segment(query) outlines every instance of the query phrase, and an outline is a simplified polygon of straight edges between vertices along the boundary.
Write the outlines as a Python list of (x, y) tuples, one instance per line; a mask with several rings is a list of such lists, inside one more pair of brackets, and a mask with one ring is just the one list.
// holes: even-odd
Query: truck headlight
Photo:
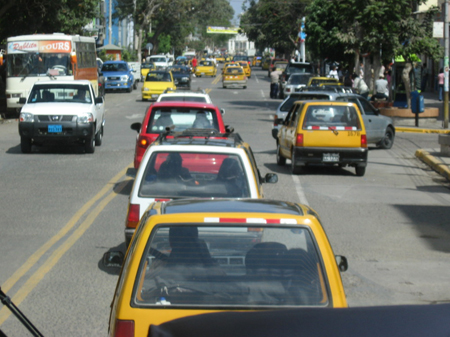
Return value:
[(123, 75), (120, 77), (121, 81), (128, 81), (128, 75)]
[(87, 124), (94, 121), (93, 114), (91, 113), (86, 113), (79, 116), (78, 117), (78, 123), (81, 124)]
[(30, 113), (20, 113), (19, 120), (21, 122), (34, 122), (34, 115)]

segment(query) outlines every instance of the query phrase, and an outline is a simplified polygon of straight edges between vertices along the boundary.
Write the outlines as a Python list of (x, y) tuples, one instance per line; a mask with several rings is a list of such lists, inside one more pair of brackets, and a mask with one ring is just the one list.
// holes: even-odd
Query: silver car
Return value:
[(297, 93), (292, 94), (283, 101), (278, 108), (275, 117), (272, 132), (272, 136), (277, 140), (278, 131), (282, 122), (285, 118), (289, 111), (296, 101), (313, 100), (320, 100), (343, 101), (351, 102), (357, 104), (362, 114), (366, 130), (367, 140), (368, 144), (374, 144), (379, 147), (385, 149), (389, 149), (393, 146), (395, 135), (395, 129), (393, 121), (390, 117), (380, 115), (379, 110), (372, 106), (372, 104), (365, 98), (357, 94), (347, 93), (332, 92), (316, 91), (318, 92), (310, 91), (309, 92)]
[(310, 78), (314, 76), (313, 74), (309, 73), (293, 73), (289, 78), (287, 82), (285, 83), (283, 91), (283, 97), (289, 96), (290, 94), (301, 91), (301, 88), (306, 86)]

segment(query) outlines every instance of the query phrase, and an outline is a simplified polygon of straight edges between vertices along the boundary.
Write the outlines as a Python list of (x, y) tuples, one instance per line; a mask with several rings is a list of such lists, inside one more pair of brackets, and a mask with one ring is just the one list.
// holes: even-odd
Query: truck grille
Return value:
[(39, 122), (71, 122), (76, 120), (76, 116), (72, 115), (38, 115), (36, 116)]

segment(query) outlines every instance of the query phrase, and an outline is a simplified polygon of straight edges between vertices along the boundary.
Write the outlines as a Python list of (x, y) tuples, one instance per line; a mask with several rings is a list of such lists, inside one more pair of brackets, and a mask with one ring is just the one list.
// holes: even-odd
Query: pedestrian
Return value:
[(192, 60), (192, 67), (195, 68), (197, 67), (197, 60), (195, 56), (194, 57)]
[(424, 92), (426, 88), (429, 74), (429, 69), (428, 71), (427, 65), (425, 62), (422, 67), (422, 75), (421, 88), (421, 92)]
[(364, 77), (364, 65), (361, 61), (359, 71), (359, 77), (363, 79)]
[(372, 95), (371, 100), (373, 101), (376, 99), (382, 99), (387, 100), (389, 96), (388, 81), (383, 77), (385, 76), (379, 76), (379, 79), (375, 81), (375, 93)]
[(336, 71), (336, 66), (333, 65), (331, 68), (331, 69), (327, 77), (330, 78), (334, 78), (339, 80), (339, 76), (337, 70)]
[(272, 66), (272, 71), (270, 74), (271, 81), (270, 90), (270, 98), (272, 98), (274, 99), (278, 97), (278, 88), (279, 76), (283, 73), (279, 70), (277, 70), (275, 66), (273, 68)]
[(439, 101), (442, 101), (443, 99), (444, 80), (444, 73), (443, 68), (441, 68), (437, 77), (438, 79), (439, 97)]
[(359, 77), (358, 74), (354, 73), (352, 75), (353, 83), (353, 87), (356, 91), (357, 93), (366, 98), (368, 98), (369, 93), (369, 89), (363, 78)]

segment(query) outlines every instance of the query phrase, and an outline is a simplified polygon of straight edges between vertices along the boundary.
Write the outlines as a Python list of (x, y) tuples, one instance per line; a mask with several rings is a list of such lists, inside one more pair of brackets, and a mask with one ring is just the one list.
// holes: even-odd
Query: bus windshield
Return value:
[(70, 60), (69, 53), (37, 53), (24, 51), (23, 53), (8, 54), (6, 63), (7, 65), (7, 77), (13, 77), (38, 76), (73, 76)]

